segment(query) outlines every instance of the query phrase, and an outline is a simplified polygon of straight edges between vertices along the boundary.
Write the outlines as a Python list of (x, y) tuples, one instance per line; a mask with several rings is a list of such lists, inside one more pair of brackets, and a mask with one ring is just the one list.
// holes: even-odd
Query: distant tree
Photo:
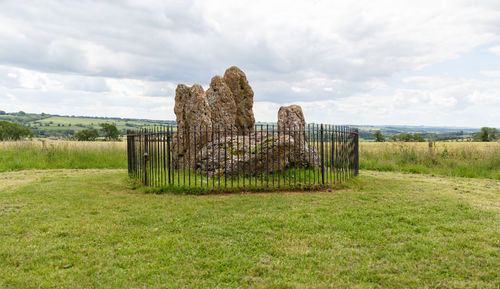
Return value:
[(26, 115), (27, 114), (23, 111), (19, 111), (17, 114), (17, 115), (22, 116)]
[(6, 112), (2, 110), (0, 110), (0, 115), (6, 115)]
[(375, 137), (375, 141), (378, 142), (385, 142), (385, 138), (382, 134), (380, 130), (378, 130), (372, 135)]
[(29, 138), (33, 137), (33, 133), (30, 129), (19, 124), (7, 121), (0, 121), (0, 141), (9, 140), (19, 140), (25, 138)]
[(474, 134), (474, 141), (480, 141), (485, 142), (494, 141), (500, 139), (500, 133), (497, 128), (482, 127), (480, 132)]
[(107, 140), (118, 140), (119, 138), (119, 132), (116, 126), (117, 125), (105, 123), (101, 123), (100, 122), (101, 130), (104, 134), (104, 135)]
[(95, 129), (84, 129), (79, 131), (74, 134), (74, 138), (79, 141), (95, 141), (99, 135), (99, 132)]
[(417, 134), (413, 135), (413, 141), (418, 142), (425, 142), (425, 138), (421, 135), (420, 134)]
[(404, 133), (399, 133), (401, 134), (396, 134), (391, 136), (391, 141), (411, 142), (424, 142), (425, 140), (425, 139), (422, 135), (418, 134), (412, 135), (414, 134)]

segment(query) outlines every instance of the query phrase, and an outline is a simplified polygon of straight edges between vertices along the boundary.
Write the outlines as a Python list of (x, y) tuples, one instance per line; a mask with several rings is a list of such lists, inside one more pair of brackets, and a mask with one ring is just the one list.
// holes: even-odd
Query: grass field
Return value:
[(321, 193), (265, 194), (242, 194), (206, 197), (144, 194), (141, 190), (130, 190), (125, 170), (33, 170), (0, 173), (0, 288), (224, 288), (228, 287), (277, 288), (436, 288), (499, 288), (500, 244), (500, 182), (495, 180), (454, 178), (395, 173), (362, 171), (360, 177), (342, 190)]
[(128, 128), (132, 128), (146, 126), (153, 126), (155, 123), (145, 123), (144, 121), (134, 120), (128, 120), (112, 119), (114, 120), (106, 119), (80, 118), (73, 117), (59, 116), (51, 116), (51, 117), (40, 120), (37, 122), (44, 124), (42, 125), (48, 124), (51, 128), (55, 129), (55, 127), (60, 128), (66, 128), (71, 127), (77, 130), (79, 125), (86, 127), (93, 127), (99, 130), (99, 123), (106, 123), (115, 124), (120, 131), (125, 130)]
[(500, 180), (500, 142), (487, 142), (483, 143), (473, 142), (435, 142), (431, 151), (427, 143), (402, 143), (396, 142), (376, 143), (362, 142), (360, 145), (360, 169), (384, 171), (401, 171), (406, 172), (468, 177), (476, 177), (491, 178)]
[(127, 164), (126, 155), (126, 142), (87, 142), (65, 141), (53, 141), (47, 140), (41, 141), (5, 142), (0, 142), (0, 172), (5, 171), (32, 169), (46, 169), (67, 168), (75, 169), (98, 168), (126, 168)]
[[(31, 141), (31, 142), (0, 142), (0, 288), (302, 288), (499, 288), (500, 279), (497, 269), (500, 265), (500, 216), (499, 143), (437, 143), (430, 153), (427, 143), (360, 143), (360, 163), (363, 170), (358, 178), (333, 191), (314, 193), (281, 193), (192, 196), (168, 194), (156, 195), (132, 184), (126, 174), (126, 142)], [(449, 177), (459, 174), (470, 178)]]
[(72, 138), (75, 132), (84, 129), (88, 129), (92, 128), (96, 129), (100, 129), (100, 123), (115, 124), (120, 132), (124, 134), (127, 129), (139, 129), (145, 127), (152, 127), (166, 124), (166, 121), (156, 120), (131, 119), (111, 118), (72, 117), (68, 116), (56, 116), (36, 114), (15, 115), (9, 114), (4, 115), (0, 115), (0, 120), (5, 120), (19, 123), (30, 128), (34, 132), (37, 137), (62, 137), (66, 139)]
[[(404, 143), (390, 142), (384, 143), (360, 142), (360, 168), (366, 170), (391, 171), (469, 177), (478, 177), (500, 179), (500, 142), (481, 143), (475, 142), (440, 142), (434, 143), (433, 150), (429, 151), (428, 143)], [(42, 141), (11, 142), (0, 142), (0, 171), (29, 169), (86, 168), (126, 168), (126, 141), (118, 142), (86, 142), (64, 141), (51, 141), (47, 140), (44, 145)]]
[(462, 288), (467, 287), (498, 288), (500, 281), (497, 269), (500, 265), (499, 245), (500, 182), (494, 180), (433, 177), (409, 174), (365, 172), (344, 190), (321, 193), (233, 195), (205, 197), (145, 194), (129, 189), (125, 170), (48, 170), (0, 173), (0, 245), (0, 288), (117, 288), (242, 287), (275, 288), (386, 287), (403, 288), (418, 287)]

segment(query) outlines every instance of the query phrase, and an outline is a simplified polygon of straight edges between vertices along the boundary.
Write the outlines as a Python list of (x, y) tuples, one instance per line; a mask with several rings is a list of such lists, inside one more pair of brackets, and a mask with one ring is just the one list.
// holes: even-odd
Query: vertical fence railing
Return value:
[(221, 188), (235, 190), (261, 188), (286, 188), (318, 186), (341, 183), (359, 174), (359, 134), (357, 129), (346, 126), (309, 124), (302, 128), (295, 126), (279, 126), (266, 124), (255, 126), (253, 131), (237, 131), (233, 126), (223, 126), (178, 128), (174, 125), (163, 127), (147, 128), (137, 131), (127, 130), (127, 162), (129, 175), (141, 181), (144, 185), (153, 187), (174, 186), (200, 187), (210, 189)]

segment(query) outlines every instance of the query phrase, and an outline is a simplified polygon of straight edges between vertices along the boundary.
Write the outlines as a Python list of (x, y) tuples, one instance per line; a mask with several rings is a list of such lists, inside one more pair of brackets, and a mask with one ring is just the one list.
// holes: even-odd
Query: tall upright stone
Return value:
[(295, 104), (287, 106), (281, 106), (278, 112), (278, 127), (280, 131), (286, 130), (294, 132), (294, 134), (300, 133), (300, 136), (295, 135), (295, 138), (300, 137), (304, 140), (306, 140), (305, 127), (305, 119), (303, 114), (302, 109), (299, 105), (293, 105)]
[(209, 89), (206, 92), (206, 96), (211, 114), (212, 126), (217, 129), (232, 129), (234, 133), (237, 133), (235, 124), (236, 124), (237, 109), (233, 94), (222, 77), (217, 75), (212, 78)]
[(288, 135), (294, 139), (296, 144), (295, 150), (291, 153), (291, 162), (296, 163), (305, 164), (312, 167), (317, 167), (321, 164), (319, 155), (314, 146), (310, 146), (308, 142), (308, 136), (305, 130), (305, 120), (302, 109), (299, 105), (291, 105), (289, 106), (281, 106), (278, 112), (278, 130), (284, 135)]
[(177, 164), (181, 163), (186, 164), (191, 167), (197, 151), (208, 142), (210, 141), (210, 136), (205, 132), (212, 129), (211, 113), (208, 102), (203, 89), (201, 85), (195, 83), (191, 88), (183, 84), (179, 84), (176, 89), (174, 112), (176, 113), (177, 133), (173, 135), (172, 146), (172, 151), (174, 155), (174, 160)]
[(224, 76), (224, 81), (232, 92), (236, 106), (236, 115), (235, 124), (239, 132), (245, 133), (253, 131), (255, 120), (253, 112), (253, 101), (254, 93), (248, 82), (245, 73), (235, 66), (232, 66), (225, 71)]

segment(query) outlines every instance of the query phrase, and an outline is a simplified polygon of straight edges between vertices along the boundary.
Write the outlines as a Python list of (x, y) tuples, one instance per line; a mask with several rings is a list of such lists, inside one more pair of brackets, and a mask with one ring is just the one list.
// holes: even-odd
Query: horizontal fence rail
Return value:
[(308, 124), (301, 127), (297, 126), (255, 125), (253, 131), (239, 131), (231, 126), (201, 127), (178, 127), (173, 125), (144, 129), (137, 131), (127, 130), (128, 171), (130, 175), (149, 187), (171, 187), (204, 188), (208, 190), (245, 190), (311, 188), (341, 183), (358, 174), (359, 168), (359, 137), (357, 129), (346, 126)]

